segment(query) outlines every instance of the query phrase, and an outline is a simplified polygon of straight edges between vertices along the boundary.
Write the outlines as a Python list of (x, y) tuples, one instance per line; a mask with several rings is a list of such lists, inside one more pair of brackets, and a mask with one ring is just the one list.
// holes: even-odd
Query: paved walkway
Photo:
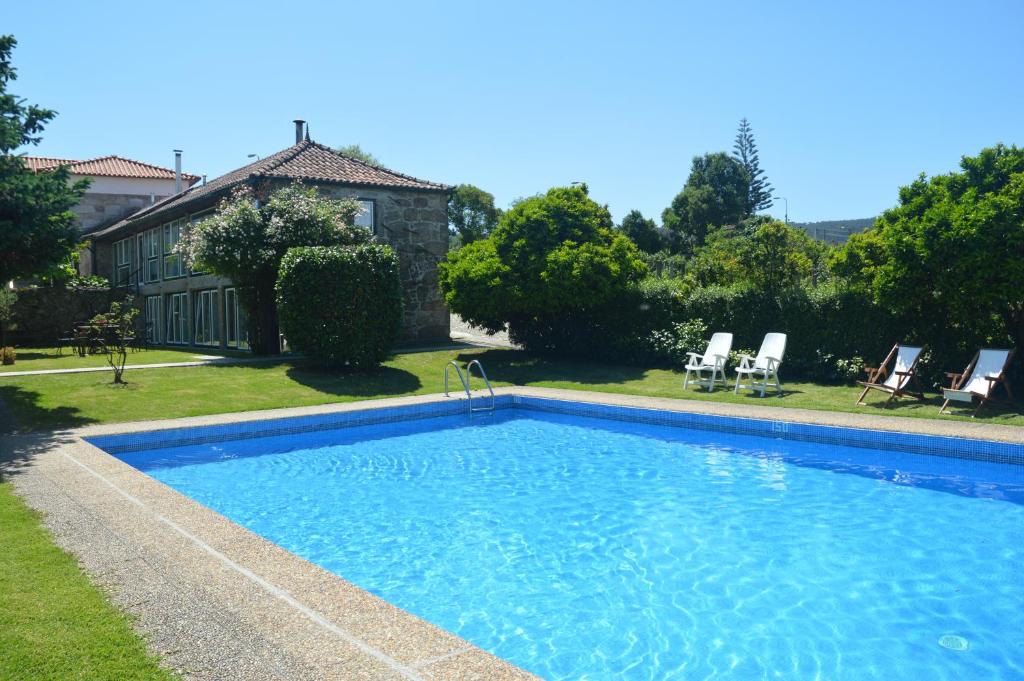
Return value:
[[(134, 369), (143, 369), (198, 366), (211, 365), (222, 365), (260, 363), (282, 361), (282, 356), (242, 358), (222, 357), (212, 357), (208, 359), (199, 359), (191, 361), (141, 364), (129, 364), (125, 366), (125, 370)], [(54, 369), (0, 372), (0, 378), (5, 377), (57, 374), (69, 374), (111, 371), (110, 366), (99, 366), (97, 367), (85, 367), (62, 369)]]
[(489, 334), (484, 330), (471, 326), (457, 315), (452, 314), (450, 318), (450, 334), (452, 339), (470, 344), (488, 347), (511, 348), (517, 347), (509, 340), (507, 332), (500, 332), (496, 334)]

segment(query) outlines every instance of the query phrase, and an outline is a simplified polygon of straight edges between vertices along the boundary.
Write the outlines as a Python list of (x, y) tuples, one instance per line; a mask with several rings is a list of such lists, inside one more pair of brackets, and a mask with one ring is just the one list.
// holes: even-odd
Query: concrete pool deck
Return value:
[[(59, 545), (75, 554), (85, 569), (135, 621), (155, 652), (188, 679), (531, 679), (532, 675), (382, 600), (258, 536), (82, 440), (91, 435), (207, 425), (462, 399), (428, 395), (312, 407), (95, 426), (55, 433), (5, 437), (0, 445), (0, 470), (30, 506), (44, 513), (44, 521)], [(617, 405), (1011, 442), (1024, 444), (1024, 428), (988, 424), (641, 397), (616, 394), (534, 388), (506, 388), (495, 392)]]

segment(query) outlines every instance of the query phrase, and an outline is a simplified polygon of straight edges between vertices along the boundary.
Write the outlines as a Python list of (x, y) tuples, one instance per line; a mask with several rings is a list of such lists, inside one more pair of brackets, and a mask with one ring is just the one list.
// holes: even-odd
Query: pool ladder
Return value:
[[(449, 369), (454, 368), (467, 396), (468, 412), (471, 416), (474, 412), (494, 411), (495, 395), (482, 364), (477, 359), (466, 363), (464, 372), (453, 359), (445, 366), (444, 381), (445, 397), (449, 396)], [(471, 389), (472, 369), (475, 365), (478, 369), (480, 376), (483, 380), (489, 393), (489, 404), (486, 406), (474, 407)]]

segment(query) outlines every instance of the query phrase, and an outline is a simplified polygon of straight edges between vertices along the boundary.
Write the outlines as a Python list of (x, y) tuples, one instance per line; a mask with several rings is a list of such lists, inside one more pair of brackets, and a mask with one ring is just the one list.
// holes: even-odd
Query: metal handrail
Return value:
[(449, 368), (454, 367), (466, 393), (471, 405), (471, 396), (469, 384), (458, 365), (453, 359), (445, 366), (444, 379), (444, 388), (445, 396), (449, 397)]
[(495, 402), (495, 394), (484, 369), (480, 361), (475, 359), (466, 364), (466, 370), (467, 382), (471, 384), (472, 374), (471, 370), (474, 365), (478, 367), (481, 377), (484, 381), (490, 395), (490, 406), (479, 409), (477, 411), (488, 410), (493, 410)]
[[(447, 363), (445, 367), (444, 378), (444, 392), (446, 397), (450, 396), (449, 385), (449, 372), (450, 368), (454, 367), (467, 397), (467, 406), (469, 414), (479, 411), (493, 411), (495, 404), (495, 395), (493, 389), (482, 365), (478, 360), (473, 360), (466, 364), (464, 373), (462, 368), (460, 368), (456, 361), (452, 360)], [(490, 402), (489, 406), (474, 408), (472, 402), (472, 395), (471, 386), (472, 372), (471, 370), (474, 365), (478, 367), (481, 377), (484, 381), (490, 395)]]

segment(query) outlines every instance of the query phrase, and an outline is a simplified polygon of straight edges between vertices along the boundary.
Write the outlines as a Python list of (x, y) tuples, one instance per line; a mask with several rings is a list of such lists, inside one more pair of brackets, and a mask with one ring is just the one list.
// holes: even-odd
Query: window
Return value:
[(357, 200), (363, 211), (355, 218), (355, 224), (367, 229), (372, 233), (374, 232), (375, 218), (374, 212), (375, 204), (374, 200)]
[(225, 297), (224, 301), (226, 341), (227, 346), (240, 349), (248, 349), (248, 321), (244, 310), (240, 304), (237, 293), (236, 288), (227, 288), (224, 292)]
[(167, 295), (166, 316), (166, 325), (165, 342), (169, 344), (186, 344), (188, 340), (188, 293), (177, 293)]
[(217, 306), (217, 293), (215, 289), (196, 292), (193, 297), (195, 302), (194, 309), (194, 345), (219, 345), (219, 318)]
[(147, 283), (159, 281), (160, 275), (160, 231), (157, 227), (140, 234), (141, 245), (140, 250), (141, 258), (142, 280)]
[(163, 226), (164, 279), (180, 277), (184, 276), (185, 272), (181, 255), (174, 250), (180, 239), (184, 220), (179, 219)]
[(151, 344), (160, 344), (161, 310), (161, 296), (148, 296), (145, 300), (145, 329), (147, 342)]
[(115, 286), (126, 286), (129, 282), (131, 270), (131, 254), (132, 248), (131, 244), (132, 238), (123, 239), (114, 243), (114, 280)]

